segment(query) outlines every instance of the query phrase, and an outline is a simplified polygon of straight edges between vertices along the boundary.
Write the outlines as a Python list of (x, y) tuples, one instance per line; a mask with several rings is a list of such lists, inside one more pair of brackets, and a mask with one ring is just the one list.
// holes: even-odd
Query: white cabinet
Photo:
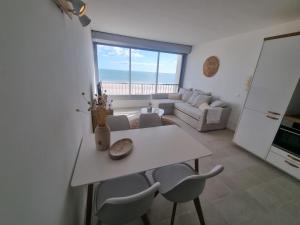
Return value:
[(297, 84), (300, 76), (300, 36), (293, 36), (284, 38), (269, 40), (265, 41), (261, 53), (254, 76), (250, 91), (247, 97), (233, 141), (237, 144), (265, 160), (271, 147), (273, 141)]
[(280, 124), (280, 120), (275, 120), (268, 118), (265, 114), (249, 109), (245, 108), (241, 117), (239, 125), (234, 138), (234, 141), (239, 145), (258, 156), (265, 159), (267, 155), (276, 133)]
[(288, 159), (294, 164), (298, 165), (300, 168), (300, 157), (297, 156), (281, 149), (275, 146), (271, 146), (270, 152), (271, 154), (271, 152), (281, 156), (284, 158)]
[(256, 70), (251, 88), (249, 92), (245, 106), (248, 108), (265, 113), (269, 111), (280, 114), (284, 114), (298, 81), (300, 72), (300, 36), (296, 36), (292, 37), (265, 41)]
[[(272, 164), (284, 171), (288, 173), (296, 178), (300, 180), (300, 163), (296, 160), (292, 158), (282, 156), (281, 154), (277, 154), (277, 152), (275, 151), (280, 151), (279, 148), (278, 150), (274, 151), (272, 149), (268, 155), (267, 160), (267, 161)], [(273, 146), (272, 148), (274, 148)]]

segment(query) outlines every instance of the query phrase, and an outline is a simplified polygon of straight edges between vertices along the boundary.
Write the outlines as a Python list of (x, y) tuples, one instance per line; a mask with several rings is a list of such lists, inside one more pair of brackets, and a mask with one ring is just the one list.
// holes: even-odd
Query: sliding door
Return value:
[(102, 82), (102, 85), (109, 95), (148, 95), (156, 93), (176, 93), (178, 90), (181, 73), (182, 55), (178, 54), (130, 48), (106, 45), (96, 44), (97, 57), (97, 63), (96, 61), (98, 75), (97, 80)]
[(99, 78), (98, 78), (102, 83), (103, 89), (107, 91), (107, 94), (112, 95), (112, 94), (119, 95), (130, 95), (130, 48), (124, 48), (111, 46), (101, 45), (97, 45), (97, 62)]
[(148, 51), (143, 50), (131, 49), (131, 90), (130, 94), (135, 95), (139, 95), (152, 94), (156, 92), (157, 65), (158, 61), (158, 57), (159, 53), (158, 52)]

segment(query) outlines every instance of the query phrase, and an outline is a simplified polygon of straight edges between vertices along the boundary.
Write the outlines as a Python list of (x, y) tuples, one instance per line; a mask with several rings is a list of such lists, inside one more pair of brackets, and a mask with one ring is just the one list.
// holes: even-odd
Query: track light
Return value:
[(73, 0), (71, 1), (72, 3), (74, 8), (73, 11), (75, 12), (73, 12), (75, 15), (82, 16), (86, 13), (87, 6), (86, 5), (83, 1), (79, 0)]
[[(54, 1), (59, 8), (71, 18), (72, 18), (72, 14), (78, 16), (80, 22), (84, 27), (90, 24), (91, 20), (88, 16), (85, 15), (87, 8), (87, 4), (80, 0), (54, 0)], [(68, 2), (72, 4), (70, 4), (66, 3)]]

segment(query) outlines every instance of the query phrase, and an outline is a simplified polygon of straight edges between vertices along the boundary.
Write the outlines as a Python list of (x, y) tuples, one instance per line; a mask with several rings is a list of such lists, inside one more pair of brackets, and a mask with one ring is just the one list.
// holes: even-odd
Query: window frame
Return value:
[(148, 96), (152, 94), (132, 94), (131, 88), (132, 74), (132, 67), (131, 63), (132, 59), (132, 49), (147, 51), (153, 52), (157, 52), (158, 54), (157, 58), (156, 73), (155, 89), (155, 93), (151, 93), (154, 94), (158, 94), (157, 90), (158, 88), (159, 64), (160, 66), (160, 53), (165, 53), (172, 54), (181, 55), (181, 60), (180, 64), (181, 64), (179, 75), (178, 83), (173, 85), (178, 85), (177, 90), (177, 92), (181, 86), (182, 88), (183, 79), (184, 75), (186, 58), (186, 54), (181, 53), (177, 53), (164, 51), (152, 50), (145, 48), (132, 47), (130, 46), (114, 44), (110, 44), (93, 41), (94, 60), (95, 70), (95, 74), (96, 78), (95, 79), (96, 83), (99, 83), (101, 80), (100, 81), (98, 59), (98, 55), (97, 46), (99, 45), (112, 47), (116, 47), (125, 48), (129, 49), (129, 71), (128, 69), (129, 75), (129, 94), (119, 95), (112, 95), (115, 96)]

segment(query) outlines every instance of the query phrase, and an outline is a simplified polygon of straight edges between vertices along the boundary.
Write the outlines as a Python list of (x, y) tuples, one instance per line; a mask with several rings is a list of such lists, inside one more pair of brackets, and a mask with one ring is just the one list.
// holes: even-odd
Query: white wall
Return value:
[(1, 104), (0, 117), (0, 144), (0, 225), (71, 225), (82, 224), (84, 201), (86, 190), (82, 188), (70, 189), (69, 184), (76, 156), (82, 135), (90, 130), (90, 124), (89, 117), (75, 112), (76, 107), (86, 107), (80, 96), (81, 91), (89, 91), (93, 83), (93, 61), (92, 48), (89, 29), (81, 27), (77, 19), (71, 20), (63, 15), (51, 0), (28, 0), (24, 1), (10, 0), (1, 3), (0, 25), (1, 29), (0, 38), (1, 47), (0, 54), (0, 100)]
[[(220, 97), (231, 105), (233, 109), (229, 120), (228, 127), (233, 130), (237, 125), (240, 113), (247, 94), (245, 83), (248, 78), (254, 74), (255, 68), (263, 42), (264, 37), (293, 32), (300, 31), (300, 20), (292, 22), (247, 33), (241, 34), (196, 46), (195, 45), (188, 59), (184, 83), (184, 87), (193, 88), (199, 88), (208, 91), (210, 91), (215, 95)], [(220, 60), (220, 67), (218, 72), (213, 78), (206, 78), (203, 74), (202, 69), (203, 63), (207, 57), (215, 54)]]

